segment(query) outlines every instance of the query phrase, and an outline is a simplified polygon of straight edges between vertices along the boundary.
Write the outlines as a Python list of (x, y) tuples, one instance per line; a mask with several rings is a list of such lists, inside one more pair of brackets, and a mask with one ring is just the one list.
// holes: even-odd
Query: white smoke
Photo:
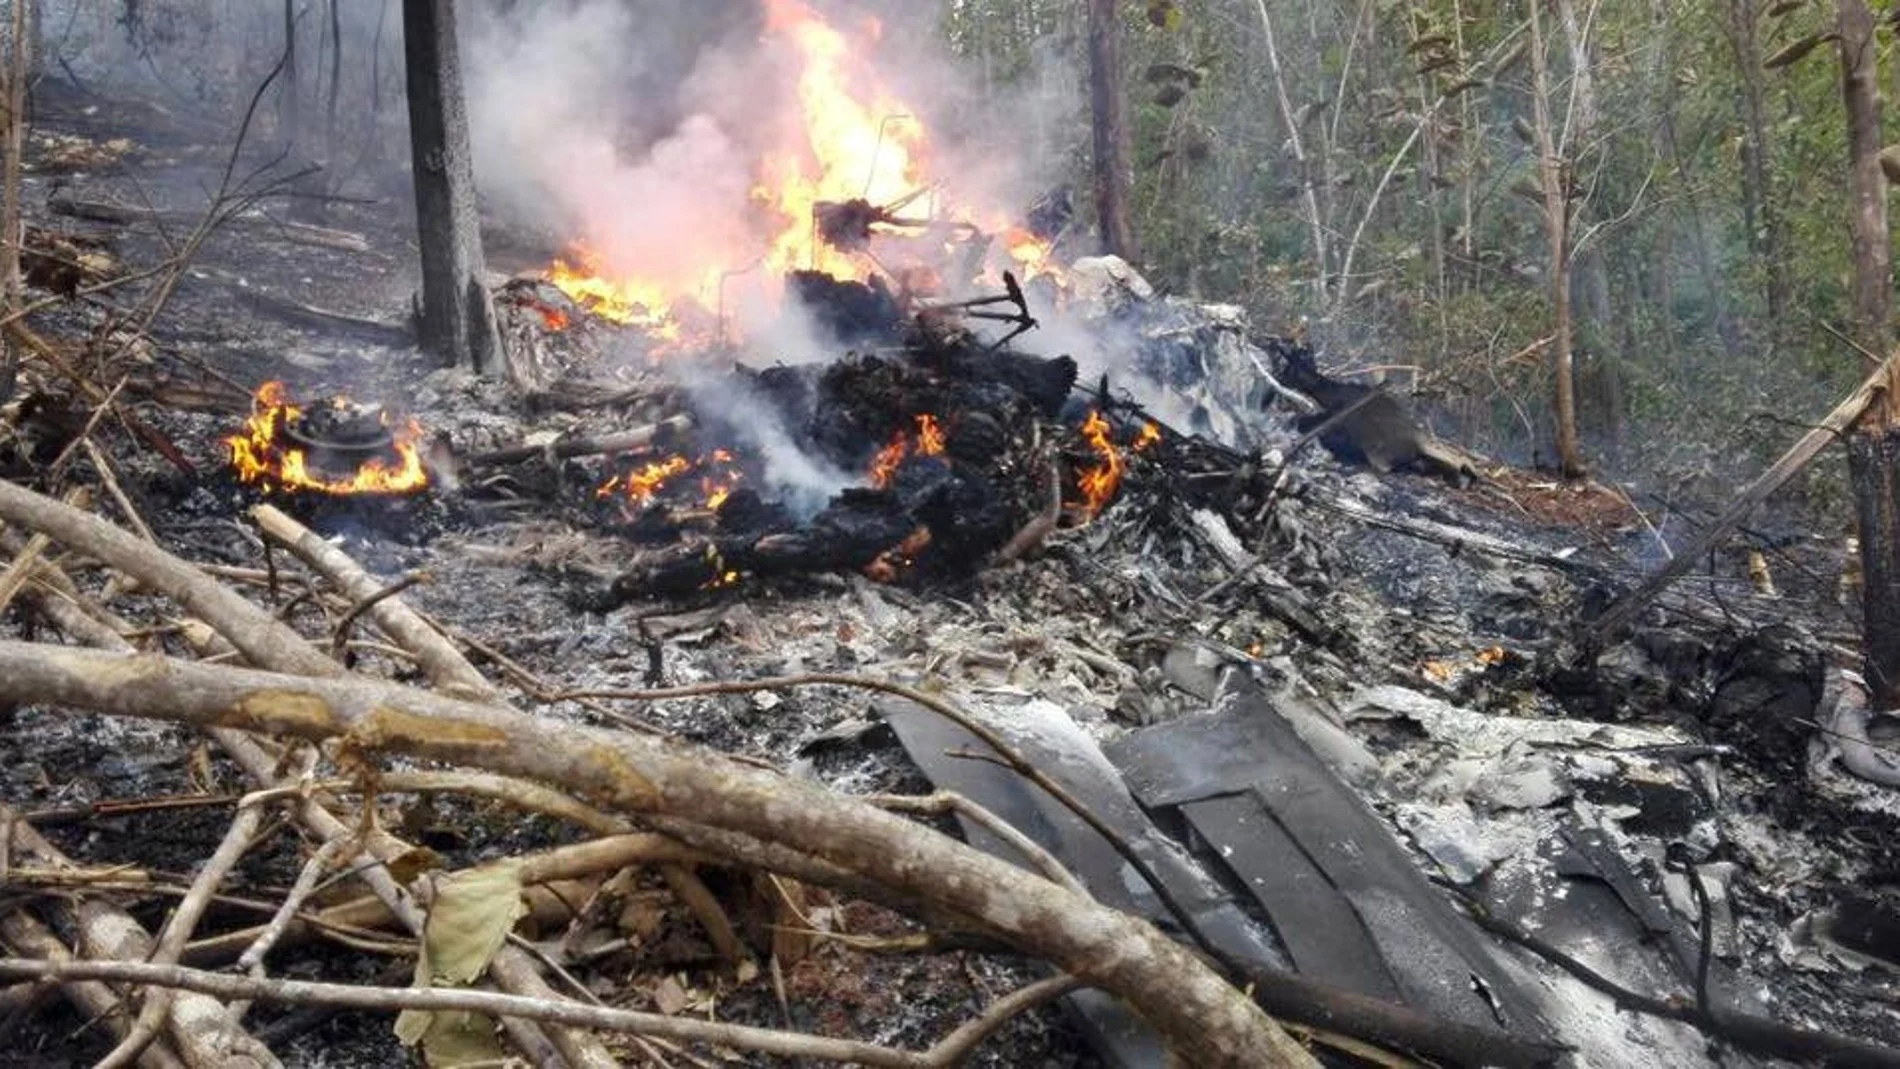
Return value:
[[(764, 218), (752, 195), (764, 160), (803, 149), (804, 120), (796, 87), (800, 62), (789, 41), (766, 30), (765, 0), (734, 0), (713, 4), (658, 3), (636, 7), (608, 0), (559, 0), (553, 3), (482, 5), (465, 18), (466, 87), (478, 181), (490, 210), (507, 221), (535, 228), (553, 245), (579, 238), (592, 246), (616, 275), (652, 279), (713, 304), (707, 278), (742, 273), (765, 248), (764, 237), (784, 220)], [(1060, 163), (1022, 133), (1027, 119), (1078, 105), (1052, 89), (1012, 98), (1007, 110), (987, 111), (968, 74), (944, 53), (922, 4), (815, 4), (860, 49), (850, 60), (875, 66), (875, 76), (915, 114), (884, 116), (891, 124), (920, 123), (931, 133), (927, 169), (936, 186), (925, 203), (1006, 218), (1018, 213), (1044, 189)], [(867, 28), (873, 15), (883, 24), (875, 34)]]

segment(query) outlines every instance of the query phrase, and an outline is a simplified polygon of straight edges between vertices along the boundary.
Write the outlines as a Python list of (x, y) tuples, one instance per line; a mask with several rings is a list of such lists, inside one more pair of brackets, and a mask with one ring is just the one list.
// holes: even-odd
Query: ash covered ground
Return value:
[[(929, 785), (863, 696), (833, 687), (598, 709), (531, 695), (845, 670), (928, 684), (1001, 724), (1029, 703), (1053, 702), (1097, 741), (1204, 713), (1223, 673), (1241, 673), (1314, 709), (1304, 736), (1386, 821), (1429, 877), (1532, 920), (1582, 887), (1617, 883), (1564, 865), (1555, 847), (1587, 836), (1650, 900), (1583, 928), (1555, 909), (1545, 931), (1575, 956), (1659, 998), (1690, 990), (1672, 942), (1699, 914), (1671, 844), (1716, 894), (1714, 946), (1724, 998), (1782, 1020), (1887, 1043), (1900, 1042), (1895, 974), (1841, 923), (1893, 902), (1896, 795), (1846, 772), (1827, 733), (1810, 724), (1827, 670), (1854, 641), (1831, 588), (1841, 562), (1818, 543), (1783, 547), (1780, 596), (1754, 593), (1738, 560), (1682, 584), (1625, 640), (1579, 666), (1573, 625), (1657, 558), (1654, 536), (1618, 496), (1499, 469), (1463, 490), (1415, 474), (1371, 475), (1309, 448), (1295, 457), (1263, 508), (1197, 504), (1160, 470), (1131, 465), (1116, 503), (1090, 522), (1057, 531), (1028, 559), (950, 576), (880, 584), (854, 572), (784, 576), (593, 611), (583, 595), (638, 550), (598, 513), (599, 461), (534, 461), (399, 505), (285, 502), (377, 575), (428, 574), (403, 597), (470, 642), (471, 659), (550, 726), (623, 717), (857, 793), (925, 791)], [(199, 563), (264, 568), (262, 546), (243, 518), (258, 496), (226, 472), (221, 444), (246, 414), (244, 390), (280, 378), (305, 397), (338, 391), (403, 407), (464, 455), (562, 432), (639, 424), (664, 411), (668, 365), (622, 360), (616, 405), (530, 411), (509, 387), (434, 368), (414, 350), (338, 325), (291, 325), (245, 289), (399, 326), (414, 286), (409, 228), (387, 204), (335, 206), (327, 225), (371, 236), (368, 252), (313, 247), (260, 227), (215, 235), (160, 320), (128, 388), (138, 410), (199, 468), (189, 476), (111, 423), (97, 431), (132, 499), (164, 546)], [(239, 785), (183, 731), (24, 708), (0, 723), (4, 800), (26, 812)], [(1018, 962), (976, 954), (890, 959), (824, 940), (782, 982), (793, 1027), (919, 1045), (1030, 975)], [(1202, 411), (1202, 430), (1248, 457), (1284, 456), (1302, 436), (1285, 407), (1263, 405), (1246, 331), (1230, 310), (1123, 294), (1147, 332), (1149, 381), (1116, 382), (1172, 412)], [(1552, 1030), (1590, 1065), (1734, 1063), (1690, 1029), (1633, 1015), (1502, 941), (1491, 948), (1504, 969), (1537, 993)], [(771, 977), (738, 978), (714, 966), (688, 920), (664, 914), (636, 950), (593, 964), (603, 998), (656, 1006), (669, 983), (695, 1008), (752, 1024), (785, 1023)], [(210, 853), (225, 821), (219, 811), (48, 823), (44, 830), (77, 859), (178, 872)], [(399, 805), (389, 814), (457, 864), (543, 847), (573, 834), (548, 821), (469, 804)], [(402, 1057), (383, 1020), (338, 1014), (277, 1047), (296, 1064), (375, 1064)], [(1060, 1011), (1028, 1015), (982, 1048), (979, 1065), (1098, 1065)], [(106, 1049), (74, 1016), (36, 1013), (12, 1048), (28, 1064), (66, 1064)], [(143, 182), (191, 208), (191, 180), (216, 162), (142, 131)], [(308, 949), (284, 965), (288, 974), (367, 980), (388, 962)], [(896, 930), (890, 914), (843, 900), (824, 907), (831, 931), (862, 935)], [(61, 222), (109, 239), (127, 264), (162, 256), (150, 229)], [(298, 860), (282, 849), (248, 859), (241, 884), (262, 894), (291, 880)], [(58, 179), (100, 199), (133, 199), (133, 184), (109, 166)], [(48, 335), (86, 338), (110, 309), (81, 301), (45, 324)], [(164, 630), (155, 603), (130, 593), (115, 604), (136, 623)], [(362, 668), (415, 679), (411, 666), (364, 648)], [(319, 636), (331, 620), (282, 599), (287, 619)], [(595, 325), (583, 345), (613, 361), (618, 332)], [(14, 608), (11, 630), (47, 634), (28, 609)], [(27, 390), (59, 397), (54, 378), (29, 374)], [(56, 179), (41, 173), (28, 181), (38, 204)], [(151, 898), (134, 911), (157, 923), (166, 903)], [(259, 1015), (261, 1032), (296, 1017)]]

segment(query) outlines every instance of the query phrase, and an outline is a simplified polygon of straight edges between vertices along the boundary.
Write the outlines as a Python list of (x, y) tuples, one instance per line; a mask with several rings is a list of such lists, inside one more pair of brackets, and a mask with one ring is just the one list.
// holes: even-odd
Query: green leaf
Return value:
[(1148, 22), (1157, 28), (1168, 31), (1178, 30), (1182, 20), (1182, 13), (1178, 4), (1171, 0), (1149, 0), (1146, 11)]

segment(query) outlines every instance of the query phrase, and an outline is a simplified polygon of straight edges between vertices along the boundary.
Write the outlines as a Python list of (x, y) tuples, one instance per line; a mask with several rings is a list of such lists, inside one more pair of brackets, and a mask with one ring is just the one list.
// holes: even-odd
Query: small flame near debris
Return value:
[(1453, 659), (1429, 659), (1419, 665), (1421, 674), (1435, 682), (1443, 684), (1453, 683), (1465, 676), (1501, 665), (1506, 661), (1509, 655), (1504, 647), (1493, 645)]
[(1110, 438), (1111, 424), (1099, 411), (1092, 410), (1080, 430), (1081, 437), (1101, 459), (1101, 464), (1080, 470), (1077, 474), (1077, 485), (1082, 497), (1081, 508), (1085, 519), (1093, 519), (1112, 501), (1118, 489), (1126, 465), (1121, 453)]
[[(415, 418), (399, 419), (384, 411), (379, 417), (380, 425), (390, 433), (389, 456), (367, 458), (348, 476), (327, 475), (317, 470), (306, 448), (293, 440), (291, 430), (307, 418), (306, 407), (293, 401), (284, 382), (272, 381), (261, 385), (254, 396), (253, 412), (242, 433), (223, 439), (231, 454), (231, 462), (241, 482), (258, 485), (267, 491), (312, 491), (334, 495), (405, 495), (425, 489), (430, 482), (417, 445), (424, 431)], [(325, 403), (336, 412), (347, 412), (355, 406), (348, 397), (339, 395)]]
[(1153, 421), (1145, 422), (1132, 445), (1132, 449), (1138, 453), (1160, 444), (1162, 437), (1159, 425)]
[(899, 429), (891, 441), (874, 456), (867, 478), (868, 484), (874, 489), (885, 489), (890, 486), (899, 467), (909, 455), (932, 456), (940, 455), (945, 451), (946, 441), (943, 429), (934, 414), (925, 413), (915, 416), (916, 430), (914, 434)]
[(596, 497), (604, 499), (624, 497), (635, 507), (644, 507), (652, 503), (659, 494), (682, 477), (692, 473), (698, 473), (702, 507), (717, 510), (745, 478), (734, 454), (726, 449), (716, 449), (696, 459), (677, 454), (646, 462), (626, 473), (610, 477), (595, 490)]
[(872, 581), (887, 584), (896, 582), (915, 562), (915, 558), (928, 548), (934, 538), (928, 526), (920, 525), (896, 545), (886, 550), (863, 569), (863, 574)]
[[(1092, 410), (1079, 431), (1084, 442), (1100, 459), (1100, 463), (1077, 471), (1077, 487), (1082, 499), (1076, 507), (1085, 522), (1094, 518), (1114, 501), (1127, 467), (1125, 455), (1112, 439), (1112, 424), (1099, 410)], [(1159, 425), (1149, 420), (1137, 433), (1129, 447), (1133, 452), (1141, 453), (1159, 444), (1162, 438)]]

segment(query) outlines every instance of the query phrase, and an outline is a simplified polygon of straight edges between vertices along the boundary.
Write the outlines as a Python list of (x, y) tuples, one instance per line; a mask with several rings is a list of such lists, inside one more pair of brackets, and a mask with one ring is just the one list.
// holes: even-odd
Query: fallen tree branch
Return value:
[(1041, 546), (1056, 529), (1060, 520), (1062, 500), (1062, 490), (1059, 467), (1052, 457), (1044, 467), (1043, 473), (1045, 493), (1044, 508), (1034, 516), (997, 552), (996, 561), (1002, 563), (1015, 561)]
[(1900, 364), (1900, 350), (1896, 350), (1815, 427), (1806, 433), (1773, 464), (1738, 494), (1734, 501), (1656, 573), (1612, 602), (1588, 627), (1584, 648), (1599, 649), (1669, 586), (1701, 560), (1736, 528), (1751, 511), (1783, 486), (1853, 425), (1882, 391)]
[(395, 597), (405, 590), (427, 581), (429, 577), (426, 572), (412, 572), (397, 579), (375, 591), (359, 598), (350, 605), (334, 626), (331, 650), (331, 658), (341, 663), (348, 647), (350, 630), (361, 615), (375, 606)]
[(696, 423), (690, 414), (676, 414), (651, 425), (616, 434), (596, 437), (560, 438), (544, 444), (522, 444), (471, 455), (463, 459), (463, 463), (475, 467), (492, 467), (519, 463), (539, 458), (558, 459), (618, 453), (643, 449), (679, 437), (693, 430)]
[[(151, 961), (158, 965), (175, 965), (223, 879), (250, 848), (262, 828), (265, 809), (260, 803), (240, 804), (218, 848), (200, 870), (159, 937)], [(148, 989), (141, 1011), (130, 1032), (97, 1064), (96, 1069), (120, 1069), (131, 1064), (157, 1034), (173, 1002), (173, 990), (162, 985)]]
[(493, 698), (497, 692), (448, 640), (399, 598), (376, 596), (391, 590), (341, 551), (274, 506), (261, 505), (251, 511), (252, 518), (267, 537), (279, 543), (327, 579), (348, 598), (366, 608), (375, 625), (399, 645), (415, 654), (434, 687), (470, 698)]
[(884, 794), (865, 796), (867, 802), (892, 811), (940, 815), (962, 815), (1009, 845), (1052, 881), (1078, 894), (1089, 895), (1088, 890), (1053, 855), (998, 815), (963, 795), (952, 791), (938, 790), (931, 794), (918, 796)]
[[(93, 515), (0, 480), (0, 519), (43, 533), (110, 564), (190, 608), (251, 661), (277, 669), (315, 675), (342, 675), (344, 670), (266, 612), (206, 577), (202, 572), (157, 547), (146, 544)], [(603, 1069), (618, 1063), (595, 1039), (557, 1029), (552, 1041), (529, 1022), (503, 1021), (523, 1053), (537, 1063), (564, 1056), (574, 1069)], [(275, 758), (242, 731), (218, 728), (210, 734), (262, 788), (276, 785)], [(537, 998), (552, 993), (528, 958), (510, 946), (498, 954), (490, 967), (499, 987)], [(422, 931), (423, 913), (380, 865), (357, 873), (412, 933)], [(69, 625), (106, 650), (126, 647), (121, 633), (130, 630), (119, 620), (89, 628), (87, 615), (54, 608), (68, 604), (51, 597), (41, 602), (50, 614), (58, 611)], [(304, 799), (294, 808), (299, 821), (322, 841), (353, 835), (353, 830), (316, 799)], [(382, 834), (365, 844), (377, 859), (386, 863), (408, 852), (409, 846)]]
[(1108, 908), (914, 823), (802, 782), (758, 770), (697, 747), (578, 727), (550, 733), (544, 723), (505, 707), (481, 705), (369, 680), (310, 679), (147, 656), (121, 656), (17, 642), (0, 642), (0, 674), (9, 700), (60, 704), (104, 712), (342, 741), (358, 748), (474, 766), (560, 785), (608, 809), (688, 820), (782, 844), (969, 917), (1025, 952), (1045, 957), (1064, 971), (1127, 1002), (1192, 1064), (1211, 1067), (1314, 1066), (1312, 1056), (1215, 972), (1143, 921)]
[(576, 691), (556, 695), (559, 699), (602, 698), (649, 701), (719, 694), (730, 694), (818, 685), (835, 685), (875, 691), (906, 699), (948, 720), (980, 740), (996, 754), (1001, 764), (1033, 783), (1098, 834), (1140, 875), (1189, 936), (1212, 958), (1220, 961), (1221, 951), (1206, 940), (1164, 880), (1118, 829), (1109, 824), (1060, 783), (1030, 761), (1000, 733), (944, 699), (914, 687), (885, 680), (840, 673), (811, 673), (797, 676), (773, 677), (747, 681), (724, 681), (661, 689)]
[[(241, 1069), (246, 1066), (272, 1067), (280, 1064), (268, 1048), (244, 1032), (227, 1027), (222, 1006), (199, 993), (172, 1000), (166, 1008), (165, 1030), (180, 1056), (191, 1069)], [(157, 951), (157, 945), (136, 920), (112, 903), (89, 897), (67, 907), (84, 953), (87, 957), (145, 961)], [(8, 824), (14, 848), (49, 865), (69, 866), (71, 862), (4, 803), (0, 803), (0, 823)], [(128, 1022), (126, 1036), (135, 1034), (137, 1026)]]
[(513, 1017), (751, 1050), (785, 1057), (822, 1059), (893, 1069), (938, 1069), (952, 1065), (1009, 1017), (1081, 986), (1068, 977), (1038, 982), (1001, 999), (990, 1011), (927, 1052), (909, 1052), (860, 1041), (794, 1034), (774, 1030), (605, 1007), (558, 999), (533, 999), (466, 988), (382, 988), (322, 982), (254, 979), (187, 968), (143, 963), (0, 959), (0, 976), (28, 979), (96, 980), (163, 985), (221, 998), (308, 1005), (330, 1005), (376, 1010), (468, 1011), (498, 1017)]
[(132, 576), (148, 587), (173, 598), (228, 639), (250, 662), (300, 674), (334, 676), (343, 674), (343, 668), (311, 647), (300, 635), (189, 564), (88, 513), (0, 479), (0, 519), (24, 529), (39, 531), (66, 546), (98, 559)]
[[(88, 200), (65, 194), (56, 194), (47, 199), (48, 210), (55, 215), (120, 225), (142, 222), (154, 222), (171, 225), (194, 224), (200, 220), (200, 214), (188, 211), (156, 209), (106, 201)], [(290, 221), (275, 220), (263, 215), (246, 212), (234, 215), (226, 222), (259, 225), (279, 234), (292, 243), (352, 252), (370, 252), (370, 246), (363, 234)]]
[[(88, 1020), (100, 1022), (121, 1038), (130, 1031), (132, 1017), (124, 1002), (112, 988), (101, 981), (72, 979), (58, 983), (62, 995)], [(72, 962), (72, 954), (53, 932), (22, 910), (0, 918), (0, 944), (16, 955), (59, 963)], [(137, 1062), (144, 1069), (188, 1069), (168, 1038), (161, 1037), (145, 1048)]]
[(344, 330), (370, 341), (392, 346), (407, 345), (413, 343), (413, 333), (406, 323), (385, 321), (351, 314), (306, 303), (247, 284), (244, 280), (215, 269), (200, 265), (190, 270), (190, 277), (211, 282), (234, 294), (263, 312), (298, 326), (329, 332)]

